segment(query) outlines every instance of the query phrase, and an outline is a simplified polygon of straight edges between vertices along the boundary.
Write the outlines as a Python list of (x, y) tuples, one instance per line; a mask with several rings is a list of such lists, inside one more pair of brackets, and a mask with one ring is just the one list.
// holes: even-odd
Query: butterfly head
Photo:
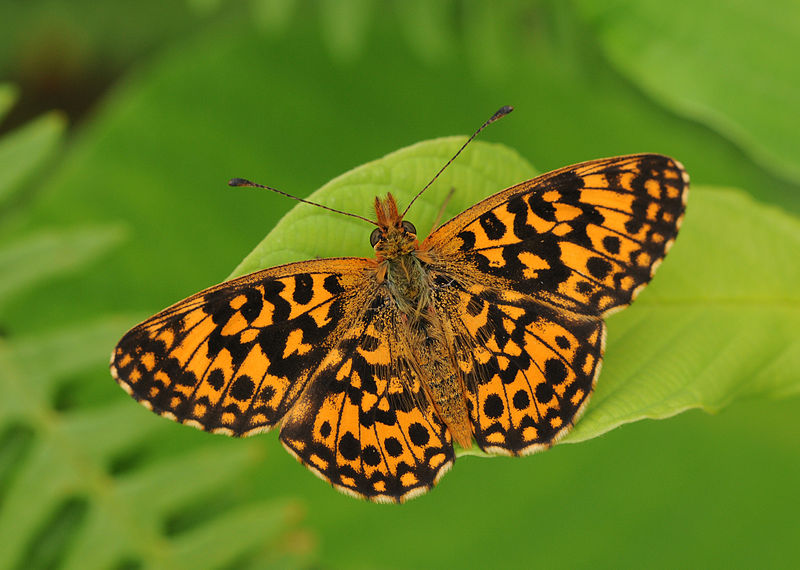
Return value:
[(375, 207), (378, 227), (373, 231), (370, 237), (370, 244), (374, 247), (378, 261), (391, 260), (411, 253), (419, 248), (416, 229), (412, 223), (404, 220), (398, 211), (396, 202), (391, 193), (385, 199), (375, 198)]

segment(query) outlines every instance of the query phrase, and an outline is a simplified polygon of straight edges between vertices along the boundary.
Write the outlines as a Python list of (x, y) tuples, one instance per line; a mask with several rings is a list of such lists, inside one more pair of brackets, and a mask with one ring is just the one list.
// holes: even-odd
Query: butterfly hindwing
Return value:
[(370, 262), (356, 257), (285, 265), (238, 278), (201, 292), (168, 308), (129, 331), (118, 344), (112, 356), (111, 373), (133, 397), (160, 415), (207, 430), (239, 436), (270, 429), (288, 411), (330, 349), (337, 327), (342, 325), (359, 287), (354, 285), (364, 280), (363, 270)]
[(507, 189), (481, 202), (457, 216), (433, 233), (425, 242), (428, 246), (450, 252), (455, 250), (486, 276), (499, 279), (507, 287), (569, 311), (598, 315), (626, 306), (650, 279), (676, 237), (683, 216), (688, 190), (688, 177), (679, 163), (663, 155), (643, 154), (596, 160), (560, 169)]
[(406, 362), (398, 332), (402, 319), (395, 309), (385, 303), (374, 303), (372, 309), (365, 312), (360, 322), (352, 325), (333, 355), (286, 417), (281, 427), (281, 441), (294, 455), (321, 477), (347, 493), (381, 502), (401, 501), (427, 490), (445, 473), (455, 459), (452, 438), (423, 393), (420, 383)]
[(605, 326), (601, 319), (588, 319), (562, 313), (532, 301), (529, 297), (513, 292), (495, 290), (475, 284), (461, 294), (463, 332), (483, 341), (472, 350), (475, 371), (467, 376), (467, 392), (475, 442), (486, 452), (517, 455), (529, 453), (550, 445), (569, 429), (587, 402), (599, 371), (605, 337)]

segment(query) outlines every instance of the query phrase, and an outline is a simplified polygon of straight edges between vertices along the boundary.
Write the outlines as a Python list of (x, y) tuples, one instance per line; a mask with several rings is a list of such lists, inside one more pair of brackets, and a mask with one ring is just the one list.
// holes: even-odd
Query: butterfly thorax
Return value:
[(378, 280), (386, 285), (402, 313), (418, 319), (430, 302), (430, 290), (427, 272), (424, 266), (425, 255), (420, 249), (413, 225), (403, 221), (393, 197), (390, 193), (385, 200), (376, 199), (375, 205), (380, 232), (374, 243), (376, 258), (379, 265)]
[(376, 210), (380, 231), (380, 239), (375, 242), (376, 259), (379, 265), (378, 279), (386, 288), (391, 299), (400, 312), (402, 322), (398, 328), (399, 333), (404, 336), (402, 344), (407, 348), (407, 357), (424, 388), (426, 395), (432, 400), (441, 419), (448, 427), (455, 440), (464, 447), (470, 447), (472, 439), (472, 431), (466, 404), (463, 383), (452, 349), (454, 345), (453, 334), (437, 311), (432, 299), (431, 275), (428, 266), (431, 260), (429, 253), (420, 248), (413, 225), (403, 221), (391, 194), (383, 201), (376, 198)]

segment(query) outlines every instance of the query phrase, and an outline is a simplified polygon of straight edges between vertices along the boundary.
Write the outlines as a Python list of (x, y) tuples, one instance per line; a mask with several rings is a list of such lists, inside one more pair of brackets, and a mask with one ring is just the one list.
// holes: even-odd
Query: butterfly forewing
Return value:
[(599, 315), (628, 304), (650, 279), (674, 240), (683, 217), (688, 189), (688, 176), (677, 162), (663, 155), (643, 154), (596, 160), (561, 169), (504, 190), (460, 214), (431, 235), (425, 244), (449, 253), (454, 249), (474, 264), (482, 274), (502, 280), (506, 287), (565, 309), (589, 315)]
[(201, 292), (165, 310), (129, 331), (118, 344), (112, 356), (111, 373), (131, 395), (156, 413), (207, 430), (239, 435), (270, 429), (289, 409), (331, 349), (338, 329), (346, 325), (346, 317), (368, 275), (363, 272), (374, 263), (364, 259), (347, 258), (322, 261), (318, 260), (277, 267), (239, 278)]

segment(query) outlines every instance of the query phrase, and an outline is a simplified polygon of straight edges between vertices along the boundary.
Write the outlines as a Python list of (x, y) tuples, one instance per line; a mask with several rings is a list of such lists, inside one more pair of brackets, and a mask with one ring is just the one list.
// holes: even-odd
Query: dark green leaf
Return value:
[(586, 0), (577, 3), (590, 21), (609, 57), (624, 73), (657, 100), (683, 114), (709, 125), (742, 146), (758, 161), (800, 182), (800, 114), (796, 110), (800, 98), (800, 76), (797, 72), (797, 55), (800, 51), (800, 3), (793, 0), (733, 3), (681, 1), (666, 4), (657, 0), (618, 0), (614, 2), (594, 2)]

